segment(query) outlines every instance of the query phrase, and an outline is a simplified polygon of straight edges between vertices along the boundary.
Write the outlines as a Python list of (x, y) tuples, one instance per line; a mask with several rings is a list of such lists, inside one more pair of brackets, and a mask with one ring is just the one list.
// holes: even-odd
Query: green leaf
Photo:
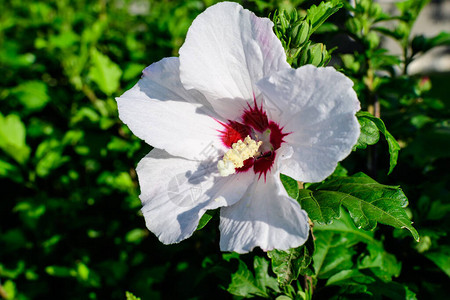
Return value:
[(5, 117), (0, 113), (0, 148), (20, 164), (24, 164), (28, 159), (30, 152), (30, 148), (26, 144), (25, 139), (26, 133), (25, 126), (22, 122), (19, 116), (12, 114)]
[(361, 132), (356, 145), (355, 144), (355, 148), (365, 149), (368, 145), (372, 145), (376, 144), (379, 140), (380, 134), (379, 135), (379, 130), (375, 123), (372, 121), (366, 118), (358, 118), (361, 128)]
[[(353, 264), (352, 258), (356, 252), (351, 246), (358, 242), (358, 240), (353, 240), (350, 244), (347, 239), (350, 234), (335, 232), (331, 231), (318, 231), (315, 233), (316, 241), (316, 249), (313, 258), (315, 273), (318, 278), (325, 279), (343, 270), (346, 270), (352, 268)], [(327, 225), (328, 228), (331, 225)]]
[(310, 35), (322, 25), (328, 18), (339, 10), (343, 5), (340, 0), (330, 0), (332, 1), (322, 2), (317, 6), (313, 4), (307, 11), (307, 17), (311, 22), (311, 26)]
[(43, 108), (47, 104), (50, 99), (47, 90), (47, 86), (44, 82), (36, 80), (31, 80), (33, 81), (28, 81), (24, 82), (12, 89), (12, 94), (16, 96), (21, 103), (28, 109), (33, 110), (38, 110)]
[[(373, 145), (369, 142), (373, 142), (376, 138), (376, 136), (373, 132), (373, 125), (368, 125), (367, 126), (368, 122), (373, 122), (380, 132), (384, 135), (386, 140), (388, 144), (390, 156), (390, 166), (388, 174), (392, 172), (394, 168), (397, 163), (398, 155), (400, 148), (399, 144), (386, 128), (384, 122), (380, 119), (375, 117), (368, 112), (360, 111), (356, 115), (362, 126), (362, 137), (358, 141), (357, 147), (364, 148), (368, 145)], [(363, 118), (366, 121), (362, 121)]]
[(433, 251), (426, 252), (424, 255), (429, 259), (435, 263), (449, 278), (450, 276), (450, 246), (445, 245), (441, 245), (437, 250)]
[(395, 256), (385, 251), (381, 242), (375, 240), (371, 243), (368, 243), (367, 249), (368, 255), (362, 256), (358, 262), (358, 269), (369, 269), (379, 278), (384, 281), (391, 281), (393, 277), (399, 277), (401, 270), (401, 263), (397, 261)]
[(341, 286), (349, 284), (369, 284), (375, 282), (375, 279), (372, 277), (364, 274), (359, 271), (361, 270), (355, 269), (352, 269), (348, 270), (343, 270), (335, 274), (328, 279), (326, 285), (336, 285)]
[(290, 249), (286, 251), (282, 250), (273, 250), (268, 252), (268, 256), (271, 260), (272, 264), (272, 270), (277, 276), (278, 281), (281, 286), (285, 286), (289, 285), (292, 281), (297, 279), (299, 275), (303, 275), (308, 273), (309, 268), (312, 261), (312, 255), (314, 252), (314, 241), (312, 237), (310, 237), (305, 244), (299, 247)]
[(92, 65), (89, 70), (89, 76), (99, 87), (102, 92), (109, 96), (116, 92), (119, 87), (122, 72), (118, 65), (111, 61), (108, 56), (104, 55), (94, 48), (91, 51), (91, 57)]
[(123, 80), (129, 81), (130, 80), (136, 80), (141, 73), (142, 73), (146, 66), (147, 65), (135, 63), (129, 63), (125, 68), (123, 74)]
[(239, 264), (237, 272), (232, 274), (231, 282), (227, 289), (228, 292), (234, 295), (246, 297), (247, 296), (255, 295), (262, 296), (267, 296), (264, 290), (260, 289), (257, 285), (256, 281), (252, 273), (247, 266), (243, 261), (239, 260)]
[(227, 291), (234, 295), (245, 297), (259, 296), (268, 298), (271, 290), (276, 292), (280, 292), (278, 285), (277, 280), (268, 274), (268, 261), (261, 257), (255, 256), (254, 259), (254, 263), (255, 277), (243, 261), (239, 259), (239, 266), (237, 272), (232, 275), (232, 279)]
[(17, 299), (16, 297), (17, 295), (17, 291), (16, 286), (14, 282), (10, 280), (6, 280), (2, 286), (0, 283), (0, 290), (2, 298), (5, 297), (4, 299), (10, 300)]
[[(376, 227), (377, 222), (399, 228), (405, 228), (409, 230), (416, 241), (420, 240), (417, 232), (414, 228), (404, 208), (408, 205), (408, 201), (402, 190), (398, 187), (379, 184), (368, 176), (362, 173), (359, 173), (349, 177), (337, 177), (316, 186), (317, 192), (311, 193), (317, 201), (321, 214), (324, 215), (322, 208), (332, 207), (335, 212), (337, 204), (341, 203), (346, 207), (355, 223), (359, 227), (365, 230), (371, 230)], [(319, 198), (315, 195), (320, 191), (322, 193), (328, 194)], [(303, 201), (300, 201), (302, 208), (305, 208)], [(320, 218), (316, 222), (323, 223)], [(311, 217), (316, 215), (313, 214), (309, 217), (314, 221)], [(311, 201), (307, 197), (305, 201)]]
[(255, 276), (257, 284), (260, 287), (264, 287), (264, 289), (270, 288), (272, 290), (276, 292), (280, 292), (277, 280), (269, 275), (268, 270), (269, 264), (267, 260), (261, 257), (255, 256), (254, 260), (254, 264)]
[(316, 249), (313, 258), (316, 275), (320, 278), (328, 278), (344, 270), (348, 270), (354, 266), (353, 257), (356, 253), (352, 246), (358, 243), (362, 242), (367, 244), (371, 244), (376, 242), (373, 237), (373, 232), (361, 230), (356, 227), (349, 214), (349, 213), (340, 208), (340, 219), (336, 220), (331, 224), (326, 225), (314, 224), (314, 232), (316, 239)]
[(326, 191), (321, 191), (319, 190), (314, 192), (310, 190), (306, 189), (300, 189), (299, 194), (298, 201), (303, 209), (308, 213), (308, 217), (315, 223), (323, 224), (327, 224), (331, 223), (333, 219), (336, 219), (340, 217), (340, 210), (339, 210), (342, 200), (347, 195), (342, 195), (338, 198), (336, 194), (331, 194)]
[(141, 298), (135, 296), (135, 295), (128, 291), (125, 292), (126, 298), (126, 300), (141, 300)]
[(450, 32), (440, 32), (439, 34), (433, 37), (426, 37), (423, 35), (415, 36), (411, 43), (413, 52), (414, 54), (420, 52), (425, 52), (436, 46), (450, 45)]
[(77, 275), (77, 271), (72, 268), (65, 267), (61, 266), (47, 266), (45, 269), (45, 270), (49, 275), (57, 277), (76, 277)]
[(19, 168), (15, 165), (9, 163), (2, 160), (0, 160), (0, 177), (7, 178), (17, 182), (23, 182), (23, 178)]
[(144, 229), (139, 228), (135, 228), (127, 233), (125, 236), (125, 241), (129, 242), (130, 243), (134, 243), (139, 244), (147, 235), (148, 237), (148, 231)]
[(71, 159), (67, 156), (63, 156), (63, 151), (64, 147), (60, 141), (52, 138), (44, 141), (38, 146), (36, 151), (35, 156), (38, 161), (36, 165), (36, 174), (41, 177), (45, 177), (49, 175), (51, 171), (59, 167)]
[[(375, 282), (380, 279), (386, 282), (391, 281), (393, 276), (396, 277), (400, 274), (401, 265), (392, 254), (388, 253), (384, 250), (382, 242), (375, 239), (373, 232), (367, 231), (357, 228), (348, 212), (341, 208), (341, 218), (328, 225), (315, 225), (314, 230), (316, 238), (316, 251), (314, 254), (314, 265), (318, 278), (328, 279), (326, 285), (348, 286), (352, 286), (353, 292), (364, 293), (369, 289), (367, 285)], [(366, 249), (362, 252), (357, 252), (355, 245), (361, 243), (367, 244), (365, 248), (359, 247), (359, 249)]]
[(373, 238), (373, 232), (360, 229), (357, 228), (348, 212), (341, 207), (340, 212), (340, 218), (327, 225), (321, 224), (314, 224), (314, 231), (317, 235), (318, 232), (332, 232), (335, 234), (346, 235), (347, 245), (351, 246), (358, 242), (363, 242), (367, 244), (374, 243), (377, 241)]
[(215, 210), (209, 210), (204, 213), (204, 214), (201, 218), (198, 225), (196, 230), (200, 230), (205, 227), (208, 223), (213, 217), (218, 212)]
[(290, 177), (283, 174), (280, 174), (280, 177), (281, 181), (289, 196), (290, 197), (294, 199), (297, 199), (299, 194), (299, 189), (298, 182)]

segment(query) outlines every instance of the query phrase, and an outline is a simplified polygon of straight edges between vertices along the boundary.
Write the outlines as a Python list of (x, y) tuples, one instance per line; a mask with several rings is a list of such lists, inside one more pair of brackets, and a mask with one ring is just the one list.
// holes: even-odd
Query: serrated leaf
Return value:
[(237, 271), (232, 276), (231, 282), (227, 290), (229, 292), (234, 295), (245, 297), (259, 296), (268, 298), (270, 294), (270, 290), (277, 292), (280, 292), (278, 285), (277, 280), (268, 274), (268, 261), (261, 257), (255, 256), (254, 261), (255, 277), (251, 271), (250, 271), (245, 263), (237, 257), (239, 260), (239, 266)]
[(315, 223), (324, 224), (329, 224), (334, 219), (339, 218), (340, 214), (340, 210), (339, 210), (342, 200), (346, 195), (337, 195), (324, 191), (313, 191), (306, 189), (300, 189), (299, 194), (298, 201), (303, 209), (308, 213), (308, 217)]
[(311, 26), (310, 35), (322, 25), (328, 18), (339, 10), (343, 5), (340, 0), (331, 0), (333, 1), (321, 2), (318, 6), (312, 5), (307, 11), (307, 17), (311, 22)]
[(299, 247), (290, 249), (286, 251), (282, 250), (273, 250), (268, 252), (268, 256), (271, 260), (272, 266), (272, 270), (277, 276), (278, 281), (281, 286), (286, 286), (290, 284), (293, 280), (297, 279), (299, 275), (306, 274), (309, 267), (312, 261), (312, 255), (314, 252), (314, 241), (312, 237), (310, 237), (307, 242), (303, 245)]
[(280, 292), (280, 290), (278, 284), (277, 279), (274, 278), (270, 276), (268, 272), (269, 264), (267, 260), (261, 257), (255, 256), (254, 261), (254, 265), (255, 275), (257, 286), (262, 287), (266, 290), (268, 288), (276, 292)]
[(227, 289), (228, 292), (234, 295), (245, 297), (254, 295), (263, 296), (267, 296), (264, 290), (257, 286), (256, 280), (252, 273), (247, 266), (243, 261), (239, 260), (239, 264), (238, 269), (235, 273), (233, 273), (231, 278), (231, 282)]
[(335, 220), (330, 224), (324, 225), (318, 224), (314, 224), (314, 232), (332, 232), (336, 234), (346, 234), (346, 242), (348, 246), (354, 245), (355, 243), (362, 242), (367, 243), (367, 244), (376, 242), (373, 237), (373, 231), (367, 231), (356, 228), (356, 227), (348, 212), (346, 212), (341, 206), (340, 211), (340, 215), (339, 219)]
[(297, 199), (299, 195), (299, 189), (298, 182), (290, 177), (283, 174), (280, 174), (280, 177), (281, 181), (289, 196), (290, 197), (294, 199)]
[(118, 65), (111, 61), (108, 56), (104, 55), (94, 48), (91, 51), (91, 57), (92, 65), (89, 70), (89, 76), (99, 87), (102, 92), (109, 96), (113, 94), (119, 87), (120, 80), (122, 72)]
[(24, 164), (28, 159), (30, 152), (30, 148), (26, 145), (25, 141), (26, 131), (25, 126), (18, 115), (11, 114), (5, 117), (0, 113), (0, 148), (20, 164)]
[[(347, 209), (356, 225), (365, 230), (371, 230), (376, 227), (377, 222), (399, 228), (405, 228), (409, 230), (417, 242), (420, 238), (404, 209), (407, 205), (408, 201), (402, 190), (398, 187), (394, 186), (389, 186), (380, 184), (368, 176), (362, 173), (358, 173), (350, 177), (337, 177), (316, 186), (317, 191), (312, 194), (319, 204), (319, 208), (326, 207), (336, 207), (337, 203), (342, 203)], [(322, 197), (318, 199), (316, 195), (319, 191), (322, 193), (327, 193), (327, 195)], [(302, 208), (305, 208), (301, 201)]]
[[(375, 117), (367, 112), (361, 111), (356, 114), (358, 120), (365, 119), (370, 121), (374, 123), (378, 129), (384, 136), (388, 144), (390, 157), (390, 165), (388, 175), (392, 172), (397, 163), (398, 155), (400, 148), (399, 144), (386, 128), (384, 122), (380, 119)], [(359, 145), (359, 139), (358, 142)]]

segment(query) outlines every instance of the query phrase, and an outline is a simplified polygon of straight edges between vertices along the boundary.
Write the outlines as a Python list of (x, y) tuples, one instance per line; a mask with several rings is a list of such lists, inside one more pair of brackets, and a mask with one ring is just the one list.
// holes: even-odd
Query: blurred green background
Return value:
[[(176, 56), (192, 20), (207, 7), (218, 1), (133, 1), (1, 0), (0, 30), (0, 186), (2, 193), (0, 203), (0, 299), (123, 299), (127, 290), (144, 299), (187, 299), (232, 298), (225, 290), (238, 264), (223, 260), (218, 247), (217, 219), (188, 240), (176, 245), (164, 246), (147, 230), (140, 212), (139, 190), (134, 169), (137, 163), (151, 148), (133, 135), (118, 119), (115, 98), (136, 83), (143, 68), (167, 56)], [(386, 177), (386, 169), (379, 171), (379, 181), (402, 186), (411, 203), (409, 211), (422, 238), (418, 245), (405, 233), (382, 227), (378, 236), (402, 264), (402, 272), (398, 280), (420, 295), (444, 295), (450, 272), (448, 236), (450, 203), (449, 198), (449, 147), (450, 143), (449, 104), (447, 93), (448, 76), (427, 78), (411, 78), (385, 83), (385, 98), (380, 99), (386, 124), (403, 145), (398, 166), (391, 177)], [(279, 7), (292, 7), (306, 1), (246, 1), (243, 5), (262, 17)], [(360, 153), (345, 163), (350, 172), (365, 169), (365, 154)], [(398, 97), (398, 83), (406, 85), (409, 93)], [(325, 42), (332, 40), (328, 34), (317, 36)], [(380, 154), (381, 165), (389, 160)], [(307, 1), (305, 7), (318, 1)], [(436, 89), (426, 89), (434, 83)]]

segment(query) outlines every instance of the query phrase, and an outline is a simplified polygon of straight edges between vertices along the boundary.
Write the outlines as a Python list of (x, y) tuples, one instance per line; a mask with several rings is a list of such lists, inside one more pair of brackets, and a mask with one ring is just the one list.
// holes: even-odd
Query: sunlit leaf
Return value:
[(328, 223), (333, 219), (339, 217), (339, 208), (341, 204), (349, 211), (356, 225), (361, 228), (367, 230), (373, 230), (376, 226), (377, 222), (399, 228), (405, 228), (409, 230), (413, 236), (415, 240), (419, 241), (419, 237), (404, 209), (408, 205), (408, 201), (401, 188), (394, 186), (389, 186), (380, 184), (363, 173), (359, 173), (349, 177), (336, 177), (312, 187), (316, 191), (304, 190), (300, 196), (299, 201), (303, 209), (307, 211), (311, 220), (320, 224)]
[(299, 189), (298, 182), (290, 177), (283, 174), (280, 174), (280, 177), (281, 181), (289, 196), (294, 199), (298, 199), (297, 198), (299, 194)]
[(130, 292), (127, 291), (125, 292), (126, 296), (126, 300), (141, 300), (141, 298), (137, 297), (133, 294)]
[(311, 22), (311, 29), (310, 34), (319, 28), (328, 18), (339, 10), (343, 5), (341, 1), (337, 0), (330, 0), (332, 1), (321, 2), (318, 6), (312, 5), (307, 11), (307, 17)]
[(36, 80), (31, 80), (20, 84), (11, 90), (14, 96), (15, 95), (22, 104), (28, 109), (33, 110), (37, 110), (41, 109), (49, 102), (50, 98), (47, 90), (47, 86), (44, 82)]
[(0, 148), (19, 163), (22, 164), (26, 162), (29, 156), (30, 152), (30, 148), (26, 144), (25, 139), (26, 133), (25, 126), (18, 115), (11, 114), (4, 117), (0, 112)]
[(101, 53), (97, 49), (92, 49), (91, 54), (92, 65), (89, 70), (89, 76), (99, 87), (101, 91), (107, 95), (111, 95), (119, 89), (120, 80), (122, 72), (118, 65), (109, 59), (109, 57)]

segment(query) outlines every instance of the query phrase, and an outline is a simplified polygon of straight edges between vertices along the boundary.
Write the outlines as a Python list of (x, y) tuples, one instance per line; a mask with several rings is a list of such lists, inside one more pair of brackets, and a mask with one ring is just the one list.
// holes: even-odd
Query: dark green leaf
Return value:
[(294, 199), (297, 199), (299, 195), (299, 189), (298, 182), (290, 177), (283, 174), (280, 174), (280, 177), (281, 181), (289, 196), (290, 197)]
[[(413, 236), (415, 240), (419, 240), (418, 232), (412, 226), (408, 216), (404, 209), (407, 205), (408, 201), (402, 190), (398, 187), (380, 184), (363, 173), (359, 173), (349, 177), (334, 178), (316, 186), (316, 192), (311, 193), (314, 197), (317, 192), (328, 193), (326, 197), (318, 198), (324, 202), (318, 201), (318, 207), (330, 207), (335, 208), (340, 202), (347, 208), (356, 225), (365, 230), (372, 230), (378, 222), (398, 228), (405, 228), (409, 230)], [(300, 202), (302, 208), (306, 207)], [(319, 217), (318, 221), (324, 222)], [(320, 209), (322, 215), (324, 214), (322, 209)]]
[(265, 296), (265, 293), (257, 287), (255, 279), (252, 273), (243, 261), (239, 260), (239, 265), (238, 269), (232, 276), (231, 282), (227, 289), (228, 292), (234, 295), (241, 296), (245, 297), (246, 296), (256, 295)]
[(306, 189), (300, 189), (299, 194), (298, 201), (303, 209), (307, 212), (309, 217), (313, 222), (321, 224), (326, 224), (331, 223), (333, 219), (339, 218), (340, 209), (339, 211), (342, 200), (347, 195), (340, 195), (326, 191), (321, 191), (319, 190), (314, 192), (310, 190)]
[(254, 261), (255, 278), (256, 280), (257, 286), (264, 288), (266, 291), (267, 287), (276, 292), (280, 292), (278, 285), (277, 279), (274, 278), (269, 275), (269, 264), (267, 260), (261, 257), (257, 256), (255, 256)]
[(315, 273), (317, 277), (325, 279), (343, 270), (349, 270), (353, 265), (352, 258), (356, 252), (351, 246), (358, 242), (355, 240), (349, 244), (347, 238), (348, 234), (342, 234), (338, 232), (328, 231), (318, 231), (315, 233), (316, 241), (316, 250), (313, 257)]
[[(384, 136), (388, 144), (390, 156), (390, 165), (388, 175), (392, 172), (396, 164), (397, 164), (398, 154), (400, 147), (398, 143), (394, 137), (390, 133), (386, 128), (384, 122), (380, 119), (375, 117), (367, 112), (361, 111), (356, 114), (358, 118), (358, 120), (365, 119), (374, 123), (378, 129)], [(372, 134), (368, 139), (365, 131), (363, 135), (363, 140), (358, 140), (358, 145), (361, 143), (363, 146), (365, 142), (374, 140), (376, 136)], [(365, 127), (367, 127), (367, 122), (365, 123)], [(366, 129), (372, 131), (373, 128), (369, 129)], [(367, 146), (372, 144), (366, 143)], [(370, 126), (373, 127), (373, 125)]]
[(366, 118), (358, 118), (361, 128), (361, 132), (357, 143), (354, 148), (366, 149), (367, 145), (372, 145), (376, 144), (379, 140), (380, 135), (379, 132), (378, 128), (374, 122)]
[(49, 275), (59, 277), (75, 277), (77, 276), (77, 272), (75, 269), (61, 266), (47, 266), (45, 269), (45, 270)]
[(450, 246), (445, 245), (441, 245), (437, 250), (433, 251), (426, 252), (424, 255), (429, 259), (435, 263), (439, 268), (446, 273), (449, 278), (450, 276)]
[(412, 45), (413, 53), (424, 52), (425, 52), (436, 46), (450, 45), (450, 32), (440, 32), (439, 34), (433, 37), (426, 37), (423, 35), (416, 36), (412, 41)]
[(341, 286), (350, 284), (355, 285), (366, 285), (375, 282), (375, 280), (373, 277), (366, 275), (362, 273), (357, 269), (351, 269), (347, 270), (343, 270), (335, 274), (328, 279), (326, 285), (336, 285)]
[(308, 268), (312, 261), (312, 255), (314, 252), (314, 242), (311, 236), (306, 243), (302, 246), (285, 251), (281, 250), (273, 250), (268, 252), (268, 255), (272, 262), (272, 270), (277, 276), (278, 281), (281, 286), (285, 286), (288, 285), (300, 275), (308, 273)]

